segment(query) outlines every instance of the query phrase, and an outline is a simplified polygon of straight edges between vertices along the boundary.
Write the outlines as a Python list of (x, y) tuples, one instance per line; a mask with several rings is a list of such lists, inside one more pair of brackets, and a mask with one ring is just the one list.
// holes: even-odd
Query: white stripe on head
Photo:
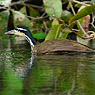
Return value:
[(16, 29), (20, 31), (20, 30), (24, 31), (28, 31), (26, 29), (20, 28), (17, 27)]

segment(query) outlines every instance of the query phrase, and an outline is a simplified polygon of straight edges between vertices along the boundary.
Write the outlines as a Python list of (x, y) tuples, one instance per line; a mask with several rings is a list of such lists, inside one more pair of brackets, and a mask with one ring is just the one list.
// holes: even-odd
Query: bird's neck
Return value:
[(26, 40), (28, 41), (31, 47), (31, 52), (33, 50), (34, 46), (34, 45), (31, 38), (26, 35), (25, 36)]

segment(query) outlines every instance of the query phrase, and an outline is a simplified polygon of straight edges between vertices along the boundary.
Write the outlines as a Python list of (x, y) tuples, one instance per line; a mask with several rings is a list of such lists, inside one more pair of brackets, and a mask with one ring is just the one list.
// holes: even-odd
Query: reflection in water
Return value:
[(29, 75), (24, 81), (24, 93), (28, 95), (70, 95), (72, 93), (74, 95), (90, 95), (88, 94), (94, 95), (95, 91), (95, 77), (94, 79), (95, 74), (94, 57), (95, 55), (74, 55), (70, 54), (72, 55), (51, 55), (37, 56), (34, 61), (34, 66), (33, 66)]
[(11, 56), (10, 57), (11, 53), (12, 52), (8, 52), (8, 53), (9, 54), (5, 53), (0, 54), (3, 55), (1, 59), (0, 57), (0, 60), (2, 60), (2, 63), (0, 65), (3, 65), (1, 69), (0, 76), (1, 77), (0, 81), (1, 87), (0, 91), (0, 95), (18, 95), (17, 92), (18, 91), (19, 95), (22, 95), (21, 94), (22, 84), (22, 83), (21, 79), (18, 77), (16, 75), (13, 69), (12, 70)]
[[(95, 54), (72, 54), (54, 55), (39, 55), (34, 57), (34, 61), (31, 56), (30, 50), (24, 49), (16, 50), (16, 48), (11, 48), (11, 44), (9, 44), (8, 49), (7, 47), (6, 51), (0, 50), (0, 95), (94, 95), (95, 91)], [(33, 60), (33, 65), (32, 63)]]

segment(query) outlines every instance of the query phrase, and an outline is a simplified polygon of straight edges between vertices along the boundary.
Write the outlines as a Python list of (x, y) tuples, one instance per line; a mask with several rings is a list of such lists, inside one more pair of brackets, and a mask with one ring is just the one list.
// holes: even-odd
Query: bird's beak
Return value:
[(24, 36), (26, 35), (22, 32), (18, 31), (14, 29), (15, 30), (11, 30), (7, 32), (4, 33), (7, 35), (16, 35), (20, 36)]
[(7, 35), (14, 35), (15, 34), (15, 30), (11, 30), (7, 32), (4, 33)]

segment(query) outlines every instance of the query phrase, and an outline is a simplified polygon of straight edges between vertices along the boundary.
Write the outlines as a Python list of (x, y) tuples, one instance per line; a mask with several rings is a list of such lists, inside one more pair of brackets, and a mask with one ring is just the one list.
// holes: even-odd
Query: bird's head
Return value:
[(13, 35), (24, 36), (28, 42), (29, 42), (32, 47), (34, 47), (35, 42), (36, 42), (33, 37), (29, 29), (25, 26), (20, 26), (16, 27), (16, 28), (5, 33), (5, 34), (9, 35)]

